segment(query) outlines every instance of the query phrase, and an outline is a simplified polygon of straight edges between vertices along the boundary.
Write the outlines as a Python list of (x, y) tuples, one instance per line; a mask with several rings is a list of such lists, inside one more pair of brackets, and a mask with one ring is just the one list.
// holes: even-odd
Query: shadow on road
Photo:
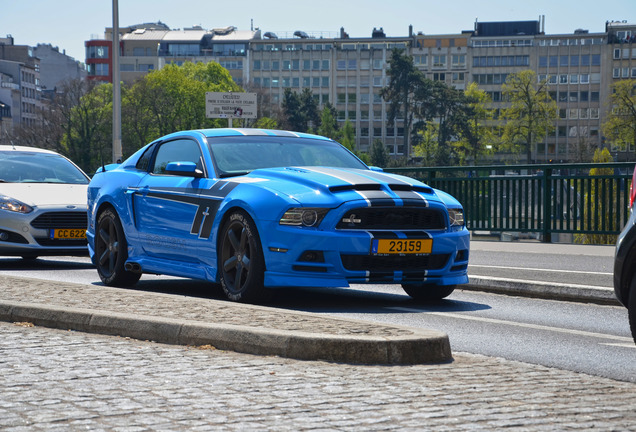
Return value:
[[(392, 314), (425, 312), (430, 311), (463, 312), (490, 309), (489, 305), (479, 303), (455, 300), (452, 294), (447, 299), (431, 302), (417, 302), (401, 291), (400, 287), (381, 286), (379, 291), (377, 286), (357, 285), (351, 288), (284, 288), (272, 290), (272, 298), (260, 305), (273, 308), (321, 313), (372, 313)], [(194, 297), (216, 300), (227, 301), (219, 285), (200, 281), (184, 279), (172, 279), (150, 280), (142, 278), (132, 289), (143, 291)]]
[(93, 264), (88, 261), (67, 260), (63, 258), (58, 259), (54, 259), (51, 257), (46, 257), (46, 259), (37, 259), (28, 258), (24, 259), (20, 257), (4, 258), (0, 258), (0, 270), (7, 271), (42, 270), (49, 270), (53, 271), (66, 270), (84, 270), (94, 268)]

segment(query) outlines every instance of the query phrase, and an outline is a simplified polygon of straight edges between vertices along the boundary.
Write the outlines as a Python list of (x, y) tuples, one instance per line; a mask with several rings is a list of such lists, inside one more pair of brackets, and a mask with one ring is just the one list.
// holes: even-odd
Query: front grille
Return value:
[(70, 212), (51, 212), (43, 213), (31, 222), (31, 226), (38, 229), (54, 229), (58, 228), (63, 229), (87, 229), (87, 211), (76, 211)]
[(350, 210), (343, 216), (336, 227), (337, 229), (374, 230), (411, 230), (446, 229), (445, 216), (442, 210), (420, 207), (367, 207)]
[(372, 272), (383, 271), (413, 271), (436, 270), (444, 268), (448, 261), (450, 254), (439, 254), (419, 256), (407, 256), (391, 255), (387, 256), (371, 255), (355, 255), (341, 254), (341, 259), (345, 269), (351, 271), (368, 271)]

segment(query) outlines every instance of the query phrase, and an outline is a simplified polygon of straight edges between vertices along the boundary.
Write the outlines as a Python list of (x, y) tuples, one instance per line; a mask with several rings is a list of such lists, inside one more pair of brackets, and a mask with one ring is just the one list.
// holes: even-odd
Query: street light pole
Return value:
[(121, 122), (121, 98), (120, 77), (119, 56), (120, 52), (119, 41), (118, 0), (113, 0), (112, 4), (113, 14), (112, 49), (112, 60), (113, 110), (112, 133), (113, 137), (112, 162), (115, 163), (121, 162), (122, 158)]

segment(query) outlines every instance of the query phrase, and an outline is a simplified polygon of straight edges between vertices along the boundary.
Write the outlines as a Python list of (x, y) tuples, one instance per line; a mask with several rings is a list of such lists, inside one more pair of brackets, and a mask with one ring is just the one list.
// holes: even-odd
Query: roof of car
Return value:
[(208, 137), (235, 136), (268, 136), (291, 137), (314, 138), (312, 139), (330, 140), (330, 139), (322, 136), (299, 132), (295, 132), (282, 130), (265, 129), (251, 128), (219, 128), (215, 129), (206, 129), (199, 131)]
[(57, 154), (57, 153), (51, 150), (34, 147), (22, 146), (4, 145), (0, 145), (0, 151), (16, 151), (40, 153)]

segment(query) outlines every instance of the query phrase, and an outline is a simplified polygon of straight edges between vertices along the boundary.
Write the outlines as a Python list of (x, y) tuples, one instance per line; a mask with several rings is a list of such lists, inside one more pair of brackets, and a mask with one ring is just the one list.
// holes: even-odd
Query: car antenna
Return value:
[(5, 130), (5, 134), (11, 145), (13, 150), (16, 150), (14, 143), (9, 134), (7, 130)]

